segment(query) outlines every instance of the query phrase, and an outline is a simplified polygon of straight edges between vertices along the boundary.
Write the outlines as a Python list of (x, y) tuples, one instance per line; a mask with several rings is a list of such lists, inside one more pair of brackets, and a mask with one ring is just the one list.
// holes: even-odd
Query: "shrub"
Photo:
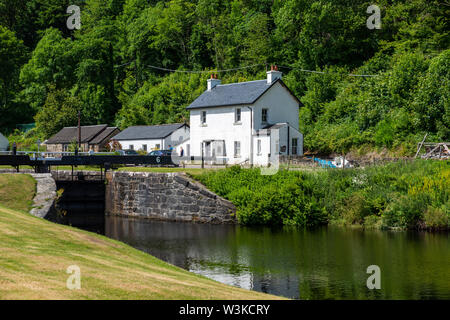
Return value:
[(448, 229), (450, 226), (450, 209), (448, 204), (444, 204), (441, 208), (428, 207), (424, 215), (424, 221), (427, 228), (432, 229)]
[(273, 225), (291, 225), (312, 227), (328, 223), (351, 224), (363, 225), (368, 228), (409, 228), (413, 229), (432, 228), (448, 228), (450, 177), (449, 162), (417, 160), (413, 162), (404, 163), (400, 162), (362, 169), (334, 170), (318, 170), (309, 172), (281, 170), (273, 176), (262, 176), (259, 169), (246, 169), (236, 166), (223, 170), (208, 171), (194, 177), (218, 194), (232, 201), (237, 207), (237, 216), (240, 223), (250, 225), (254, 224)]

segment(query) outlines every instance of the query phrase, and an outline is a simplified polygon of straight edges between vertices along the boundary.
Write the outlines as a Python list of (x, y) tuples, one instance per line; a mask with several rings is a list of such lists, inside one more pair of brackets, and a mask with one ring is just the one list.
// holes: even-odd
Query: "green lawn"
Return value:
[[(278, 297), (225, 285), (168, 264), (150, 255), (117, 241), (102, 236), (66, 226), (55, 224), (28, 214), (35, 187), (35, 183), (29, 175), (0, 175), (0, 299), (215, 299), (277, 299)], [(66, 272), (67, 268), (75, 264), (81, 269), (81, 290), (70, 290), (66, 288), (66, 282), (69, 276)]]
[(27, 211), (30, 209), (36, 190), (36, 183), (34, 179), (29, 175), (21, 174), (0, 174), (0, 205), (2, 205), (12, 209)]

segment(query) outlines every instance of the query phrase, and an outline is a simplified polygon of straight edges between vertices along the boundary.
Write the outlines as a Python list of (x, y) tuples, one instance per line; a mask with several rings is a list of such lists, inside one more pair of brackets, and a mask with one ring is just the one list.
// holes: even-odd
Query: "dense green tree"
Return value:
[(23, 66), (20, 76), (20, 81), (23, 87), (22, 95), (25, 102), (32, 106), (35, 112), (39, 111), (44, 104), (47, 96), (47, 87), (52, 84), (57, 88), (70, 88), (75, 82), (74, 70), (75, 58), (72, 51), (73, 44), (71, 40), (63, 38), (62, 33), (55, 29), (51, 28), (46, 30), (45, 34), (36, 47), (32, 54), (31, 58), (26, 65)]
[(63, 89), (57, 89), (54, 85), (50, 85), (45, 103), (43, 107), (35, 116), (36, 126), (37, 129), (43, 138), (47, 139), (59, 131), (66, 126), (74, 126), (77, 124), (78, 114), (81, 105), (79, 100)]
[[(219, 72), (223, 83), (265, 78), (265, 65), (277, 64), (284, 73), (284, 81), (301, 100), (300, 127), (305, 136), (305, 147), (311, 151), (344, 153), (350, 149), (367, 148), (414, 149), (414, 145), (427, 132), (432, 140), (449, 139), (448, 67), (450, 39), (448, 20), (450, 8), (438, 0), (379, 0), (382, 27), (378, 31), (366, 28), (367, 8), (373, 2), (362, 0), (106, 0), (0, 0), (0, 125), (11, 131), (17, 123), (31, 121), (37, 113), (41, 122), (50, 114), (43, 111), (46, 104), (60, 100), (50, 97), (49, 88), (77, 101), (84, 124), (116, 123), (122, 128), (135, 124), (152, 124), (183, 121), (189, 117), (185, 107), (204, 90), (207, 74), (170, 74), (168, 70), (156, 69), (151, 66), (181, 71), (194, 70), (210, 71), (256, 65), (239, 71)], [(81, 30), (67, 30), (67, 7), (72, 4), (81, 6)], [(374, 75), (372, 77), (351, 77), (349, 73)]]
[(26, 110), (26, 106), (16, 101), (17, 93), (19, 89), (18, 80), (21, 66), (26, 60), (26, 51), (22, 41), (17, 39), (14, 33), (6, 28), (0, 25), (0, 127), (3, 130), (14, 128), (15, 121), (20, 121), (25, 120), (29, 117), (30, 113)]
[(15, 34), (6, 28), (0, 25), (0, 101), (0, 105), (2, 108), (6, 108), (15, 89), (17, 89), (17, 81), (21, 64), (25, 61), (25, 48), (22, 41), (18, 40), (15, 36)]
[(425, 75), (419, 81), (417, 94), (414, 96), (413, 107), (419, 121), (418, 126), (420, 129), (429, 133), (436, 133), (438, 139), (445, 141), (450, 141), (450, 50), (446, 50), (432, 60), (430, 66)]

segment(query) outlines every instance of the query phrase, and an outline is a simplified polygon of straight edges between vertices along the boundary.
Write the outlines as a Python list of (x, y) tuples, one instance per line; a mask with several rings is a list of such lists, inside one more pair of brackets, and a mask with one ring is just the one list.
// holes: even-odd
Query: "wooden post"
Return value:
[(201, 148), (201, 168), (204, 169), (204, 144), (202, 141)]
[(81, 113), (82, 112), (78, 111), (78, 149), (81, 149)]
[(422, 141), (418, 147), (417, 151), (414, 158), (417, 158), (418, 155), (428, 134), (429, 133), (426, 133)]

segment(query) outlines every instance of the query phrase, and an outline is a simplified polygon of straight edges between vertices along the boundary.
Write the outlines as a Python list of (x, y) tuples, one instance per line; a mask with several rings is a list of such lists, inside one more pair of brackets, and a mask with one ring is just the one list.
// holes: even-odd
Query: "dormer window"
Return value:
[(266, 109), (262, 109), (262, 115), (261, 119), (262, 123), (267, 123), (268, 121), (268, 109), (264, 108)]
[(235, 123), (240, 123), (241, 121), (241, 108), (236, 108), (235, 111)]

